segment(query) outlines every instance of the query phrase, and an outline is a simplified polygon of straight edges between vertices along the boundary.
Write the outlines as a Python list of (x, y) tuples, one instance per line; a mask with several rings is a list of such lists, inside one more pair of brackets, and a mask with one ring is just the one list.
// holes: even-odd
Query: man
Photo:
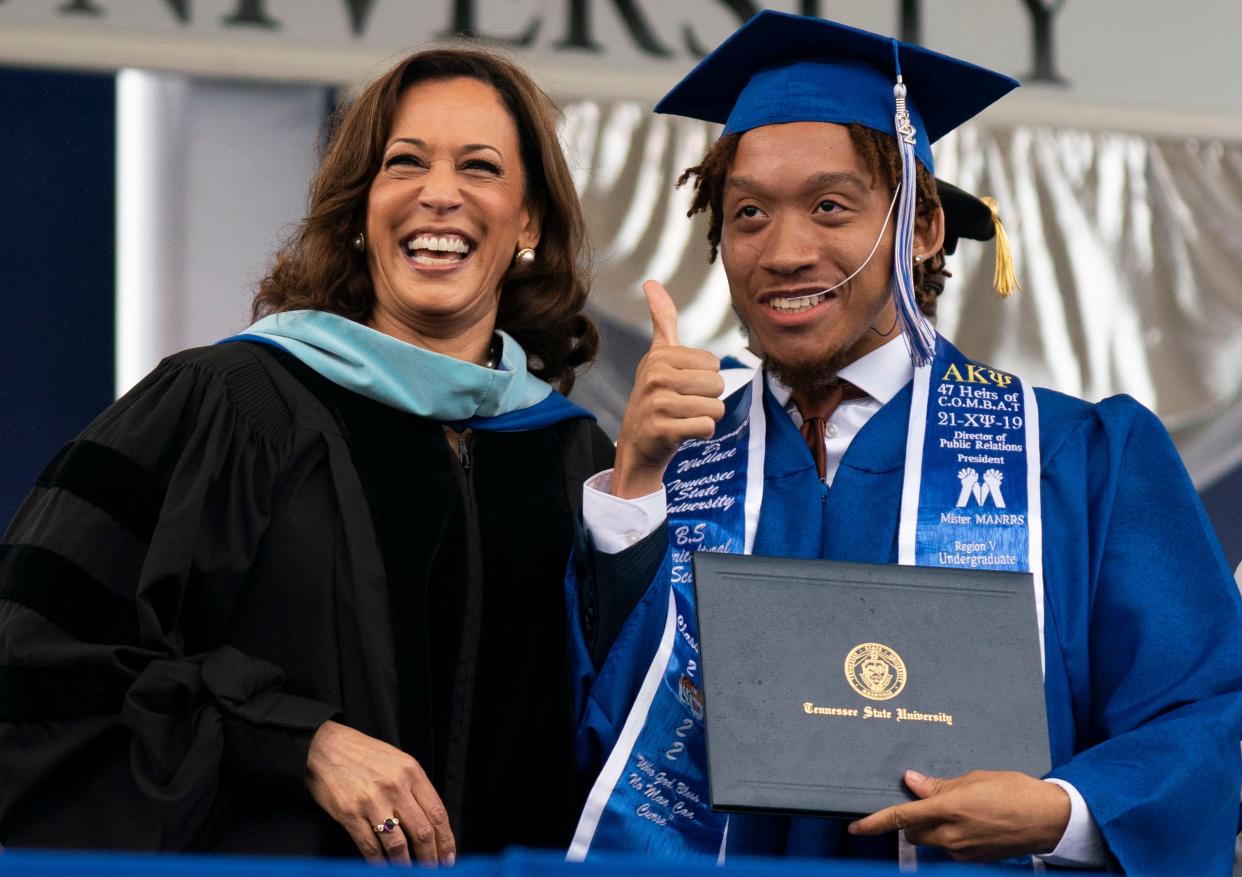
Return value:
[[(735, 309), (764, 358), (762, 378), (721, 400), (724, 383), (713, 355), (679, 346), (673, 302), (658, 283), (645, 284), (653, 322), (653, 346), (640, 365), (618, 440), (616, 468), (589, 483), (584, 508), (599, 574), (629, 588), (639, 604), (593, 683), (580, 741), (584, 753), (608, 757), (579, 826), (570, 858), (606, 849), (644, 849), (668, 854), (886, 855), (873, 841), (901, 829), (909, 843), (942, 848), (957, 858), (988, 860), (1035, 855), (1050, 863), (1083, 867), (1118, 865), (1129, 873), (1226, 873), (1233, 850), (1242, 726), (1242, 607), (1201, 509), (1165, 431), (1154, 416), (1124, 396), (1091, 406), (971, 362), (934, 334), (922, 313), (932, 310), (943, 264), (944, 218), (935, 192), (929, 142), (974, 115), (1017, 84), (990, 71), (830, 22), (765, 11), (754, 18), (693, 70), (656, 109), (725, 123), (725, 134), (684, 178), (695, 180), (693, 211), (709, 212), (711, 255), (722, 257)], [(1053, 769), (1043, 781), (1009, 771), (903, 779), (918, 799), (849, 823), (768, 817), (721, 817), (702, 804), (702, 728), (678, 692), (697, 684), (697, 645), (685, 558), (695, 549), (880, 562), (1026, 569), (1034, 574)], [(1005, 432), (961, 431), (1002, 463), (950, 472), (930, 438), (938, 427), (928, 400), (943, 392), (965, 400), (1001, 392), (1011, 422)], [(928, 505), (945, 497), (941, 522), (987, 519), (1019, 548), (1012, 557), (936, 551), (938, 534), (922, 524)], [(1005, 510), (996, 515), (953, 515), (955, 503)]]

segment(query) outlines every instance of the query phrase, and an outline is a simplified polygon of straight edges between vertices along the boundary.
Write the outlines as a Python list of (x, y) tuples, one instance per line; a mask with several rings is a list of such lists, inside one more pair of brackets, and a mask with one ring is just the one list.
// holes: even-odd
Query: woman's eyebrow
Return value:
[[(492, 145), (484, 143), (473, 143), (464, 145), (461, 149), (462, 152), (471, 152), (481, 150), (489, 150), (494, 152), (499, 156), (504, 157), (500, 149)], [(426, 148), (426, 142), (418, 138), (399, 137), (392, 140), (387, 147), (391, 148), (394, 145), (400, 143), (408, 144), (420, 148)]]

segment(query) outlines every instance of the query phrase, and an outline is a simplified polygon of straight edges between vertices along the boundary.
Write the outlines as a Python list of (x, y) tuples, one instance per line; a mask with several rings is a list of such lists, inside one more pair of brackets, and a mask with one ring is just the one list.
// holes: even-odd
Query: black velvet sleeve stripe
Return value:
[(93, 665), (65, 665), (50, 667), (0, 666), (0, 721), (42, 721), (97, 715), (115, 714), (119, 712), (126, 692), (132, 683), (132, 676), (118, 668)]
[(164, 490), (133, 460), (112, 448), (86, 440), (77, 440), (66, 445), (46, 467), (36, 482), (41, 486), (59, 488), (74, 494), (104, 511), (117, 520), (139, 539), (149, 542), (163, 504)]
[(84, 642), (106, 644), (127, 644), (137, 642), (137, 619), (132, 601), (114, 593), (90, 574), (61, 556), (38, 546), (0, 544), (0, 597), (23, 605), (43, 616), (71, 635)]

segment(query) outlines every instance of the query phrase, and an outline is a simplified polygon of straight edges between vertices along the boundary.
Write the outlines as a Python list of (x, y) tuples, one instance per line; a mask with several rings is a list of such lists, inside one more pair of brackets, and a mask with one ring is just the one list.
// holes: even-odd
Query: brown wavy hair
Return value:
[(557, 111), (548, 96), (513, 62), (495, 53), (468, 46), (429, 49), (408, 56), (363, 90), (356, 100), (333, 114), (321, 164), (310, 186), (307, 215), (276, 254), (269, 274), (260, 282), (252, 303), (252, 318), (295, 309), (323, 310), (363, 323), (370, 317), (375, 300), (365, 255), (351, 247), (352, 238), (364, 227), (370, 186), (378, 171), (401, 96), (415, 83), (465, 77), (492, 85), (514, 121), (520, 146), (527, 206), (542, 218), (538, 256), (533, 265), (511, 268), (501, 281), (497, 327), (511, 334), (527, 352), (529, 370), (568, 394), (574, 382), (576, 368), (593, 361), (599, 344), (598, 330), (583, 311), (588, 290), (586, 227), (579, 201), (556, 134)]
[[(709, 215), (708, 240), (710, 247), (709, 262), (714, 262), (718, 255), (722, 232), (724, 186), (742, 134), (736, 133), (721, 137), (708, 151), (698, 165), (685, 170), (676, 182), (679, 187), (694, 179), (693, 197), (687, 216), (706, 211)], [(858, 124), (849, 124), (848, 128), (852, 143), (875, 180), (886, 183), (890, 191), (894, 191), (901, 179), (901, 158), (894, 137)], [(945, 255), (942, 248), (913, 267), (913, 275), (919, 307), (929, 317), (935, 315), (937, 297), (944, 288), (944, 279), (952, 275), (945, 269)], [(917, 167), (916, 221), (929, 221), (941, 204), (933, 175), (920, 163)]]

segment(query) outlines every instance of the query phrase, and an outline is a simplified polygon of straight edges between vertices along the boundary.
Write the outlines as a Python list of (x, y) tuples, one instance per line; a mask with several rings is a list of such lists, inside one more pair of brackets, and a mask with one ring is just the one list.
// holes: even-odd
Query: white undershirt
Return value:
[[(897, 394), (914, 376), (904, 339), (900, 335), (841, 369), (838, 376), (867, 393), (867, 397), (843, 401), (826, 422), (824, 440), (827, 453), (826, 480), (830, 485), (849, 445), (868, 420)], [(610, 494), (612, 469), (594, 475), (584, 486), (583, 518), (594, 549), (605, 554), (615, 554), (643, 539), (663, 523), (666, 517), (666, 496), (663, 489), (635, 499), (623, 499)], [(1071, 800), (1071, 817), (1060, 842), (1050, 854), (1037, 857), (1050, 864), (1098, 869), (1107, 863), (1106, 847), (1087, 804), (1073, 784), (1055, 778), (1046, 780), (1064, 788)], [(747, 351), (735, 356), (750, 367), (724, 370), (726, 397), (753, 378), (753, 369), (759, 366), (759, 360)], [(769, 374), (764, 377), (776, 401), (782, 405), (796, 427), (801, 425), (803, 419), (791, 399), (791, 390)]]

